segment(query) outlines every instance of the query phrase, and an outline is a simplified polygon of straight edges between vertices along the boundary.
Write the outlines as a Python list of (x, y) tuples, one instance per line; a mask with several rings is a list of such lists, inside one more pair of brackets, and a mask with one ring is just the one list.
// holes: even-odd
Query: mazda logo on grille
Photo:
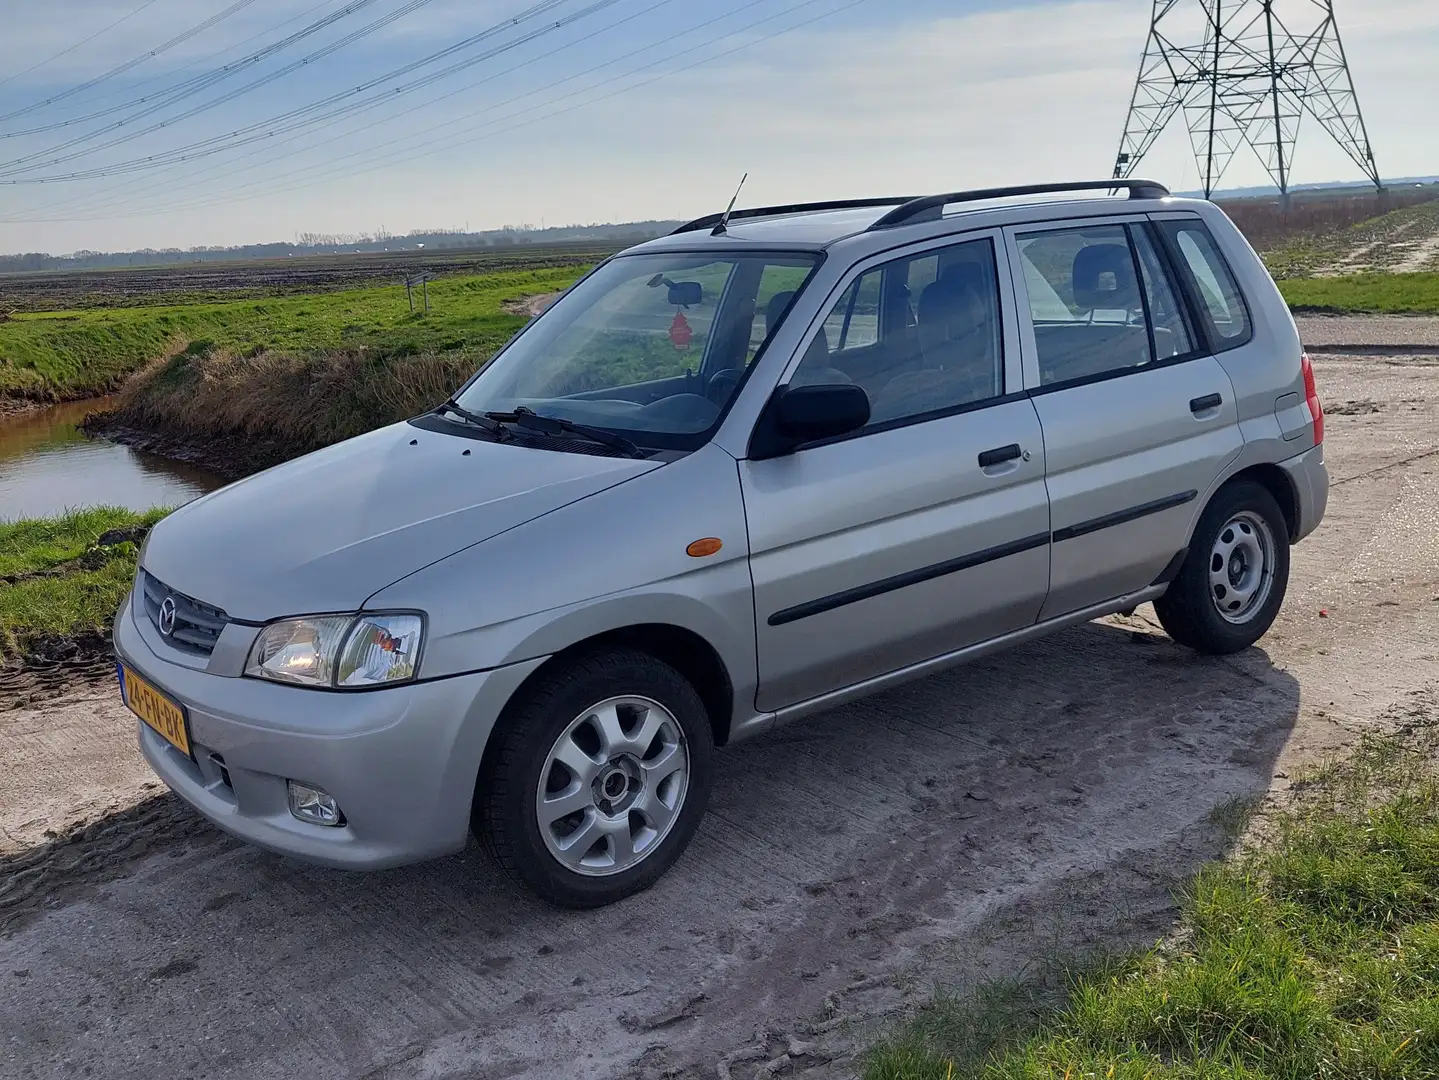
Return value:
[(168, 637), (173, 634), (176, 617), (176, 604), (173, 597), (167, 596), (161, 603), (158, 614), (158, 629), (162, 635)]

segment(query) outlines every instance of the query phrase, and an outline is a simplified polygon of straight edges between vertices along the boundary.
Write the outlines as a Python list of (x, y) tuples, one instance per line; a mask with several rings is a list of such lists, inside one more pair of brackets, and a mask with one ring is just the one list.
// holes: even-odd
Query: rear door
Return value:
[[(878, 256), (855, 268), (811, 328), (788, 383), (852, 382), (864, 388), (872, 403), (872, 422), (860, 431), (773, 459), (739, 462), (750, 538), (759, 664), (758, 708), (776, 710), (1034, 623), (1047, 590), (1049, 524), (1039, 420), (1022, 386), (1013, 298), (997, 231)], [(907, 283), (929, 276), (920, 296), (911, 296)]]
[(1158, 235), (1146, 220), (1108, 220), (1006, 230), (1020, 301), (1025, 378), (1043, 430), (1052, 521), (1050, 588), (1040, 618), (1064, 615), (1145, 588), (1178, 565), (1202, 497), (1243, 447), (1233, 388), (1223, 367), (1210, 353)]

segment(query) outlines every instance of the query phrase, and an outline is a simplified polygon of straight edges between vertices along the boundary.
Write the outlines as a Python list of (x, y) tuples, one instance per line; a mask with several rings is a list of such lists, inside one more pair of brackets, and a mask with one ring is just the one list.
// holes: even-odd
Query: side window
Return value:
[(879, 336), (879, 307), (882, 274), (878, 269), (864, 274), (854, 282), (825, 320), (824, 329), (830, 349), (837, 351), (865, 348), (876, 344)]
[(1169, 237), (1178, 256), (1190, 274), (1196, 299), (1212, 333), (1216, 350), (1238, 347), (1251, 338), (1249, 315), (1242, 296), (1226, 262), (1207, 228), (1201, 222), (1167, 221), (1159, 224)]
[(1193, 339), (1188, 329), (1177, 293), (1164, 268), (1164, 264), (1147, 230), (1141, 227), (1133, 227), (1131, 232), (1139, 262), (1156, 358), (1161, 361), (1193, 352)]
[(871, 398), (871, 425), (926, 416), (986, 400), (1003, 394), (1002, 327), (993, 242), (986, 238), (891, 262), (863, 273), (841, 296), (808, 349), (790, 384), (846, 382), (859, 384)]
[(1150, 363), (1154, 356), (1138, 265), (1125, 225), (1108, 225), (1021, 234), (1016, 238), (1033, 323), (1042, 386), (1139, 367)]
[(749, 340), (746, 363), (754, 359), (760, 347), (779, 324), (809, 273), (809, 267), (771, 263), (765, 265), (759, 282)]

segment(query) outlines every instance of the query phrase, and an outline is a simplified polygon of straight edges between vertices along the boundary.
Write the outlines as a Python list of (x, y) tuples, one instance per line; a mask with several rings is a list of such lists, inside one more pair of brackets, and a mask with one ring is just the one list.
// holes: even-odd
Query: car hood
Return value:
[(143, 567), (170, 588), (223, 610), (233, 619), (262, 621), (286, 615), (359, 609), (372, 593), (435, 561), (558, 508), (659, 467), (659, 462), (515, 447), (400, 423), (339, 443), (218, 490), (179, 509), (155, 526), (144, 550)]

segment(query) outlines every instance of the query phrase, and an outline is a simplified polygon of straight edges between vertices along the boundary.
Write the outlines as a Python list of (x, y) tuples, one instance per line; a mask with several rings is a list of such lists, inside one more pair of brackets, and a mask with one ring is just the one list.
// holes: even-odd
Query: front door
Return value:
[(1043, 430), (1053, 534), (1050, 591), (1040, 618), (1064, 615), (1153, 585), (1185, 548), (1194, 521), (1211, 486), (1243, 447), (1233, 387), (1221, 364), (1208, 352), (1157, 236), (1145, 221), (1111, 221), (1069, 227), (1012, 230), (1009, 237), (1019, 286), (1024, 293), (1027, 384)]
[(863, 264), (840, 289), (828, 316), (816, 325), (789, 382), (857, 382), (871, 398), (872, 422), (855, 434), (772, 459), (739, 463), (748, 524), (756, 604), (760, 710), (778, 709), (1034, 623), (1048, 588), (1049, 512), (1044, 482), (1044, 449), (1036, 410), (1021, 389), (1009, 275), (997, 263), (997, 234), (978, 237)]

